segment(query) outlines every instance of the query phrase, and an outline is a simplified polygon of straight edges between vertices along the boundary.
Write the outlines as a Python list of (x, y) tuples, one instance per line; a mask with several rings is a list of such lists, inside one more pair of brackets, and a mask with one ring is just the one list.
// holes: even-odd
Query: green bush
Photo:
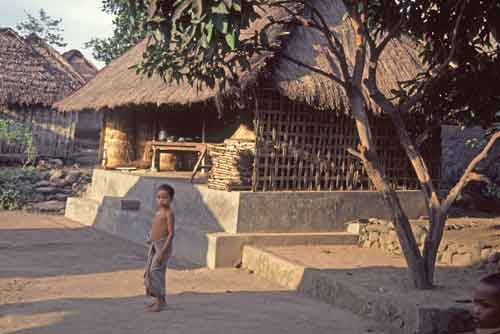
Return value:
[(7, 144), (21, 143), (24, 147), (24, 155), (25, 153), (24, 166), (26, 166), (35, 161), (37, 154), (37, 150), (33, 140), (32, 130), (28, 127), (19, 124), (12, 120), (0, 119), (0, 140), (9, 143)]
[(26, 203), (28, 203), (33, 197), (35, 193), (34, 188), (35, 184), (40, 180), (35, 170), (31, 168), (15, 169), (10, 169), (6, 168), (4, 169), (0, 169), (0, 210), (15, 210), (22, 209)]

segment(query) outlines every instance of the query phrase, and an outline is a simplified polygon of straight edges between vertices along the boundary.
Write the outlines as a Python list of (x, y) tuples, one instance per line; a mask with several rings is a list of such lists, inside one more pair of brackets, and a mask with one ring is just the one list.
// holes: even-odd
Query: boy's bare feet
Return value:
[(152, 306), (148, 308), (148, 311), (151, 312), (159, 312), (163, 310), (165, 308), (166, 304), (164, 303), (157, 303), (155, 302)]

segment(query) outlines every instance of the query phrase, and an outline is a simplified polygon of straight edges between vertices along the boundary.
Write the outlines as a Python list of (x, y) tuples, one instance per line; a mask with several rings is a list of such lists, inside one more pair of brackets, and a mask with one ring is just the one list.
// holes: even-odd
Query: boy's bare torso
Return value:
[(169, 209), (163, 209), (165, 210), (158, 211), (155, 216), (153, 220), (151, 231), (151, 239), (154, 241), (165, 239), (171, 231), (169, 231), (169, 222), (171, 222), (173, 216), (173, 212)]

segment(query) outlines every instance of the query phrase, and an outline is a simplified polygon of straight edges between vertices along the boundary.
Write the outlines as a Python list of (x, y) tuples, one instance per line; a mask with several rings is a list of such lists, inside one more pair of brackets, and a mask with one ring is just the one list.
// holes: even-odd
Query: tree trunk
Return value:
[(364, 100), (360, 90), (356, 88), (351, 88), (349, 94), (352, 110), (355, 120), (361, 144), (361, 150), (357, 153), (352, 153), (360, 158), (366, 170), (368, 176), (373, 183), (375, 187), (382, 195), (391, 212), (391, 217), (402, 247), (403, 253), (407, 263), (410, 275), (415, 287), (419, 289), (428, 289), (432, 287), (432, 281), (429, 276), (429, 272), (419, 250), (408, 219), (402, 208), (396, 193), (389, 185), (385, 179), (383, 168), (378, 164), (379, 160), (373, 142), (369, 123), (366, 111), (364, 105)]
[(423, 255), (425, 263), (426, 271), (428, 274), (431, 284), (434, 280), (434, 276), (435, 268), (438, 252), (439, 247), (442, 240), (446, 218), (445, 214), (443, 214), (441, 210), (433, 211), (434, 216), (430, 217), (430, 224), (429, 231), (425, 240), (424, 245), (424, 250)]
[(427, 209), (430, 221), (429, 228), (429, 232), (424, 243), (424, 247), (423, 258), (428, 288), (432, 287), (433, 283), (434, 269), (436, 261), (438, 249), (442, 238), (445, 222), (445, 212), (443, 213), (438, 195), (432, 183), (432, 180), (426, 164), (421, 154), (411, 139), (407, 131), (399, 111), (379, 92), (372, 92), (372, 96), (377, 103), (382, 106), (385, 112), (389, 115), (397, 133), (401, 144), (405, 151), (410, 161), (421, 186), (421, 189), (424, 195)]

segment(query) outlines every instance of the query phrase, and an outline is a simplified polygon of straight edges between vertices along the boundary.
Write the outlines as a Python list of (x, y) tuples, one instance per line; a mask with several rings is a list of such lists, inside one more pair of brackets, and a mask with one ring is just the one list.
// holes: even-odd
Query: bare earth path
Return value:
[(270, 333), (336, 333), (340, 334), (381, 333), (376, 325), (347, 312), (296, 294), (264, 281), (243, 271), (231, 270), (183, 269), (180, 264), (174, 264), (168, 275), (167, 291), (170, 308), (162, 313), (144, 313), (143, 308), (147, 301), (143, 296), (142, 276), (143, 272), (144, 248), (87, 227), (80, 226), (61, 217), (29, 215), (24, 213), (0, 213), (0, 333), (74, 334), (85, 333), (99, 334), (192, 333), (230, 334), (253, 333), (263, 334)]

